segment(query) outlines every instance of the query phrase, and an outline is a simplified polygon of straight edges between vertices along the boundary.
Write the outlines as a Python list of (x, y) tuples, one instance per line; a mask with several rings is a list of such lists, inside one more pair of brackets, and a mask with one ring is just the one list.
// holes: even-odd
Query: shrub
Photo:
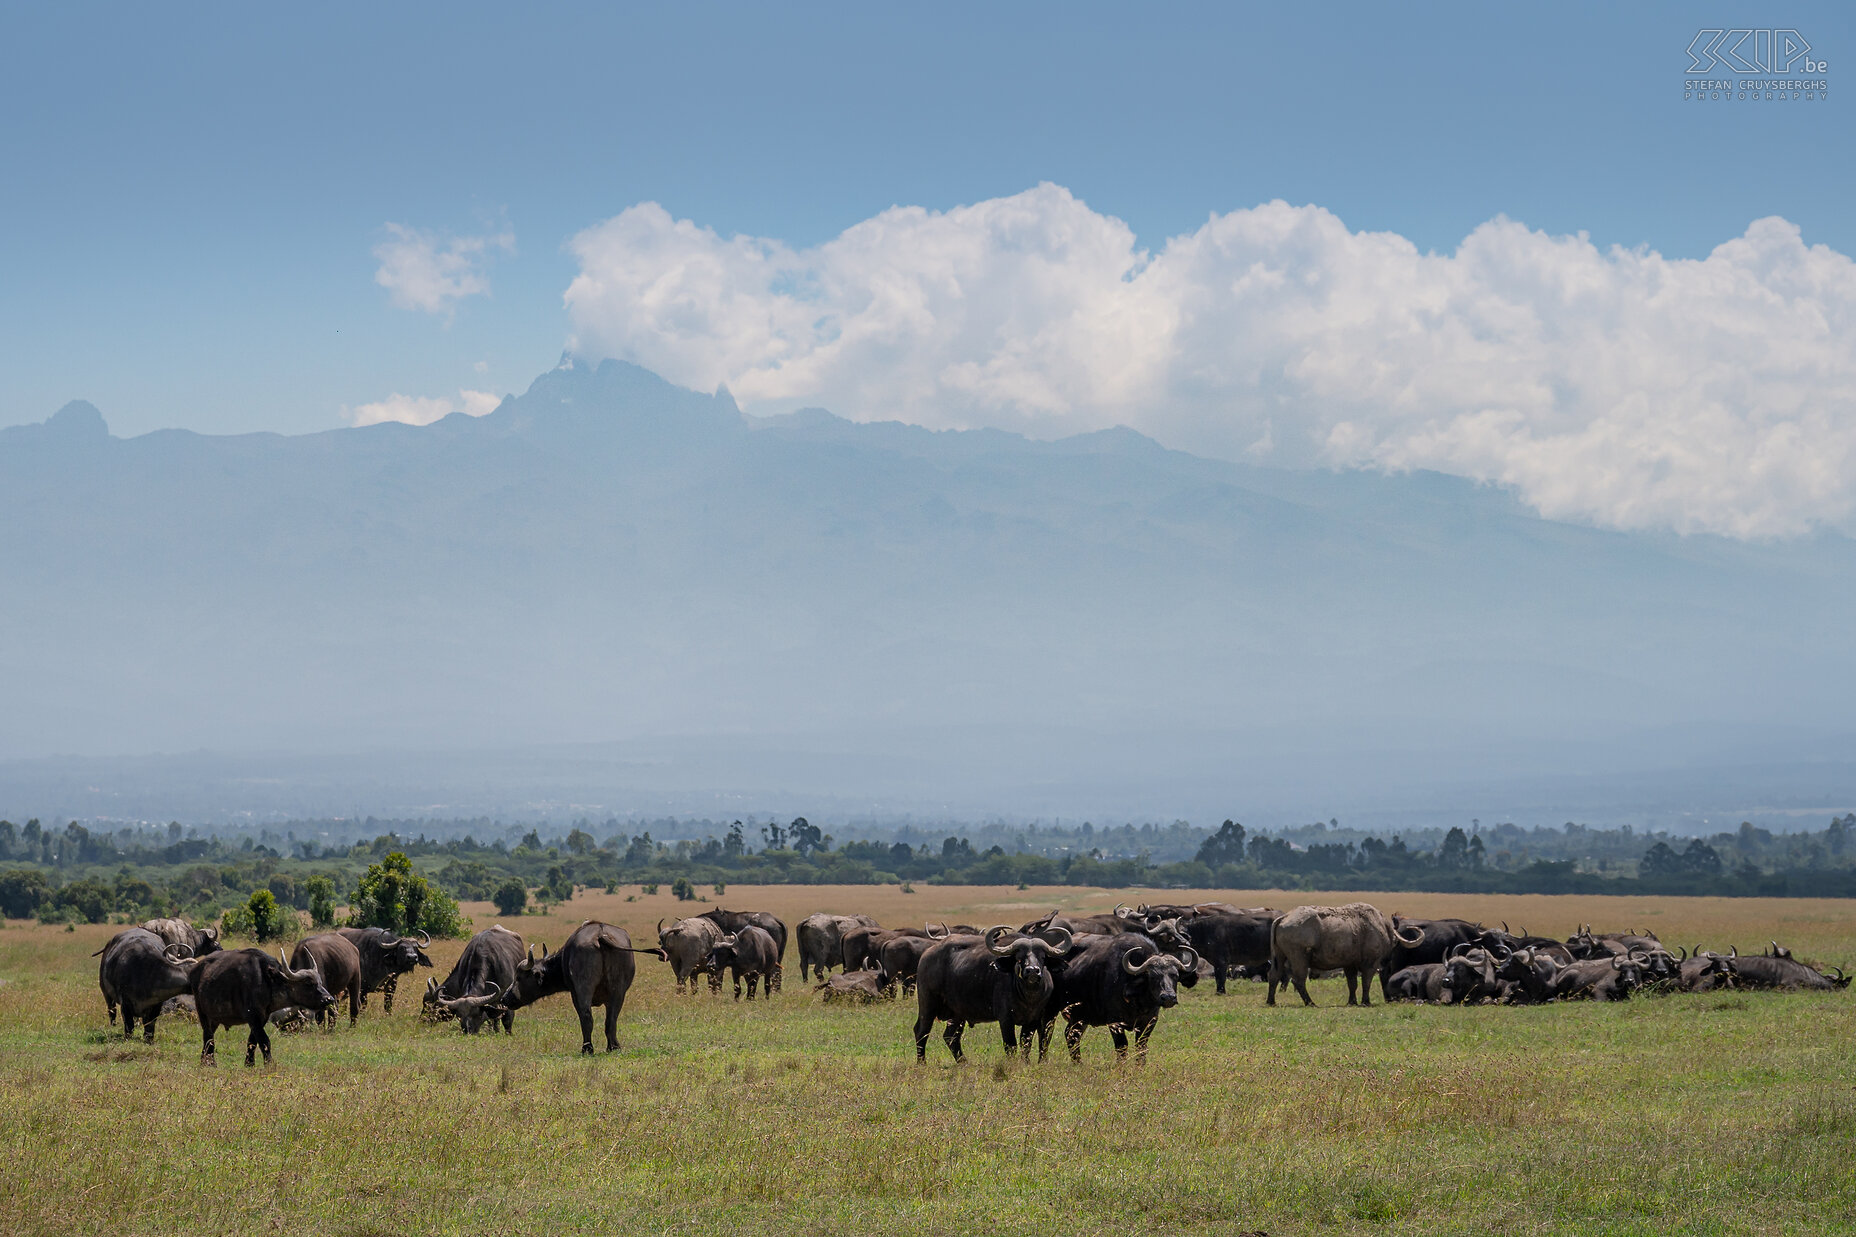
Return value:
[(723, 880), (718, 879), (714, 884), (713, 891), (716, 895), (720, 896), (726, 894), (726, 886)]
[(520, 881), (513, 878), (506, 880), (493, 891), (492, 900), (499, 913), (506, 917), (518, 916), (524, 913), (528, 898), (528, 891)]
[(328, 875), (316, 875), (308, 879), (304, 886), (312, 923), (315, 927), (323, 928), (333, 927), (335, 918), (334, 883)]
[(0, 914), (8, 918), (30, 918), (49, 897), (49, 888), (44, 874), (37, 869), (17, 868), (0, 874)]
[(642, 893), (648, 896), (657, 895), (659, 886), (654, 882), (652, 883), (644, 884), (640, 886)]
[(435, 937), (461, 935), (465, 924), (455, 901), (414, 871), (406, 854), (396, 851), (388, 854), (379, 862), (370, 865), (351, 897), (350, 926), (386, 928), (398, 934), (422, 930)]
[(674, 880), (671, 891), (673, 897), (680, 901), (691, 901), (695, 896), (693, 886), (687, 877), (679, 877)]
[(251, 935), (261, 943), (277, 939), (291, 934), (290, 929), (295, 925), (290, 922), (293, 918), (287, 909), (279, 905), (276, 897), (269, 888), (262, 888), (252, 893), (245, 904)]

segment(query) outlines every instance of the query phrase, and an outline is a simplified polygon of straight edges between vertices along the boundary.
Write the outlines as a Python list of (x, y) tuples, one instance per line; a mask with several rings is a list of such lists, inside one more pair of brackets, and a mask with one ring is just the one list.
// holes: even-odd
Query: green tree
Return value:
[(103, 923), (116, 905), (115, 890), (92, 877), (68, 883), (56, 891), (49, 903), (55, 910), (68, 910), (90, 923)]
[(512, 878), (506, 880), (493, 891), (492, 900), (499, 913), (506, 917), (518, 916), (524, 913), (528, 898), (528, 891), (519, 880)]
[(565, 845), (569, 852), (578, 856), (583, 856), (591, 853), (597, 847), (594, 838), (588, 833), (576, 827), (566, 836)]
[(1246, 829), (1234, 820), (1227, 819), (1216, 832), (1207, 837), (1199, 848), (1195, 857), (1197, 861), (1215, 869), (1228, 864), (1239, 864), (1243, 862), (1246, 854)]
[(288, 912), (281, 906), (269, 888), (263, 888), (252, 893), (246, 903), (252, 936), (261, 943), (277, 939), (286, 935), (290, 926)]
[(304, 887), (313, 926), (320, 928), (333, 927), (335, 920), (335, 886), (330, 876), (318, 874), (309, 878), (305, 883)]
[(413, 870), (410, 859), (402, 852), (395, 851), (369, 866), (350, 898), (351, 909), (349, 924), (356, 927), (383, 927), (400, 934), (423, 930), (433, 936), (457, 936), (462, 930), (462, 919), (455, 902)]
[(691, 883), (688, 878), (679, 876), (674, 880), (671, 890), (673, 897), (680, 901), (687, 901), (695, 898), (695, 893)]

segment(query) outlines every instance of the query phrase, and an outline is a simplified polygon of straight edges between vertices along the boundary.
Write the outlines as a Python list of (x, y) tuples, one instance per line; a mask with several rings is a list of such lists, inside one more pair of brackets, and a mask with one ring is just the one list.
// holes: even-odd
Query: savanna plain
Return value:
[[(865, 1007), (825, 1006), (800, 981), (790, 943), (784, 991), (767, 1001), (676, 995), (666, 965), (644, 956), (620, 1023), (621, 1051), (585, 1059), (566, 997), (518, 1012), (514, 1036), (471, 1036), (418, 1020), (418, 988), (447, 969), (463, 942), (436, 942), (437, 970), (408, 977), (389, 1017), (372, 996), (357, 1028), (274, 1035), (275, 1067), (243, 1068), (243, 1029), (220, 1031), (220, 1065), (201, 1069), (197, 1023), (166, 1017), (150, 1047), (107, 1026), (92, 954), (116, 929), (8, 924), (0, 933), (0, 1227), (6, 1233), (1055, 1233), (1830, 1233), (1856, 1230), (1856, 996), (1730, 992), (1530, 1007), (1347, 1006), (1340, 980), (1313, 984), (1317, 1007), (1264, 1007), (1262, 986), (1238, 981), (1223, 998), (1203, 982), (1163, 1016), (1146, 1063), (1118, 1061), (1101, 1029), (1084, 1039), (1082, 1063), (1006, 1060), (993, 1026), (970, 1029), (967, 1065), (955, 1067), (936, 1033), (925, 1067), (914, 1062), (912, 997)], [(1578, 924), (1652, 930), (1667, 943), (1756, 951), (1775, 938), (1816, 964), (1856, 966), (1856, 905), (1838, 901), (1145, 891), (797, 886), (739, 888), (709, 904), (772, 911), (792, 925), (812, 911), (865, 912), (892, 926), (936, 921), (1019, 924), (1047, 910), (1217, 898), (1255, 906), (1362, 900), (1411, 915), (1456, 915), (1563, 937)], [(584, 918), (615, 922), (649, 945), (656, 920), (709, 908), (631, 892), (580, 895), (551, 914), (505, 921), (531, 941), (556, 945)], [(476, 929), (497, 921), (492, 907), (473, 904)]]

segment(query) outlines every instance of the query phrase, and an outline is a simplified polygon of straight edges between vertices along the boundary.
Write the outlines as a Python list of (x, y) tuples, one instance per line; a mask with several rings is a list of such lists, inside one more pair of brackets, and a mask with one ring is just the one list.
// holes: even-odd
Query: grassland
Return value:
[[(415, 997), (384, 1019), (372, 1003), (357, 1030), (277, 1036), (273, 1070), (241, 1068), (240, 1033), (221, 1032), (221, 1067), (200, 1070), (197, 1026), (166, 1020), (152, 1048), (108, 1032), (89, 954), (114, 930), (8, 925), (0, 934), (0, 1231), (11, 1233), (1058, 1233), (1823, 1233), (1856, 1231), (1856, 996), (1721, 994), (1531, 1008), (1346, 1007), (1338, 980), (1314, 986), (1318, 1006), (1266, 1008), (1255, 984), (1217, 998), (1205, 984), (1163, 1019), (1146, 1066), (1118, 1065), (1101, 1031), (1085, 1040), (1083, 1065), (1004, 1063), (991, 1027), (968, 1033), (969, 1065), (954, 1068), (936, 1036), (926, 1069), (913, 1063), (911, 1003), (824, 1008), (799, 984), (791, 950), (786, 991), (768, 1003), (676, 997), (664, 964), (645, 959), (622, 1020), (620, 1053), (580, 1059), (577, 1027), (564, 997), (519, 1014), (514, 1037), (474, 1038), (417, 1022)], [(1563, 936), (1576, 923), (1653, 929), (1665, 940), (1754, 949), (1773, 937), (1824, 963), (1856, 964), (1856, 904), (1831, 901), (1366, 895), (1387, 910), (1480, 917)], [(817, 909), (868, 911), (886, 922), (1019, 922), (1053, 906), (1094, 909), (1156, 895), (1061, 889), (762, 887), (725, 900), (797, 919)], [(657, 897), (581, 896), (556, 915), (513, 922), (530, 939), (557, 943), (580, 918), (606, 918), (642, 937), (678, 904)], [(1281, 894), (1218, 892), (1246, 904), (1287, 902)], [(438, 943), (441, 974), (460, 943)], [(484, 927), (493, 910), (467, 907)]]

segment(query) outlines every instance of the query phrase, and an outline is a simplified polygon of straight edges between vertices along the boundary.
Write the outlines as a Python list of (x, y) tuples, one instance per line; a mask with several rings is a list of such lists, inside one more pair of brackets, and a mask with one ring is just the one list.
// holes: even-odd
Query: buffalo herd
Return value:
[[(1635, 992), (1702, 992), (1722, 989), (1837, 990), (1851, 982), (1838, 967), (1827, 974), (1801, 962), (1775, 942), (1758, 955), (1666, 946), (1652, 931), (1595, 932), (1586, 924), (1562, 940), (1461, 920), (1389, 916), (1367, 903), (1275, 909), (1206, 903), (1123, 907), (1099, 914), (1048, 914), (1017, 927), (933, 924), (887, 929), (865, 915), (813, 914), (796, 926), (800, 972), (824, 1001), (872, 1002), (913, 991), (918, 1005), (912, 1036), (918, 1061), (937, 1022), (956, 1062), (969, 1024), (997, 1023), (1005, 1052), (1045, 1057), (1058, 1021), (1072, 1060), (1088, 1028), (1106, 1028), (1118, 1055), (1143, 1055), (1160, 1016), (1203, 978), (1224, 994), (1228, 979), (1262, 981), (1272, 1006), (1279, 988), (1291, 988), (1308, 1005), (1310, 976), (1344, 976), (1350, 1004), (1370, 1005), (1375, 977), (1384, 1001), (1530, 1005), (1569, 999), (1626, 1000)], [(161, 1013), (189, 1009), (202, 1027), (202, 1064), (212, 1064), (217, 1028), (247, 1026), (246, 1064), (272, 1055), (267, 1025), (311, 1018), (331, 1028), (344, 995), (353, 1026), (370, 992), (381, 992), (387, 1013), (399, 977), (431, 964), (429, 937), (350, 927), (304, 938), (287, 958), (254, 948), (225, 950), (216, 932), (170, 918), (123, 930), (100, 949), (99, 984), (111, 1023), (121, 1010), (125, 1037), (140, 1023), (149, 1042)], [(553, 952), (498, 924), (472, 936), (443, 981), (427, 979), (421, 1017), (455, 1021), (467, 1035), (497, 1025), (510, 1034), (516, 1011), (554, 994), (567, 994), (580, 1021), (582, 1054), (594, 1053), (593, 1007), (603, 1007), (606, 1051), (618, 1048), (617, 1023), (641, 953), (668, 962), (677, 991), (695, 994), (699, 975), (714, 995), (731, 975), (735, 1000), (779, 993), (789, 931), (772, 913), (717, 910), (657, 926), (657, 945), (637, 947), (622, 927), (586, 920)]]

